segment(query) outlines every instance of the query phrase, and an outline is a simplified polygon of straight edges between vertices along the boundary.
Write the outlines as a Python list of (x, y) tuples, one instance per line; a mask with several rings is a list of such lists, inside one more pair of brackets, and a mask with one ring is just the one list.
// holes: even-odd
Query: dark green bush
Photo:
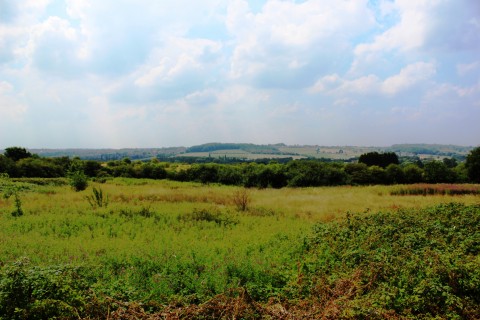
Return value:
[(88, 177), (81, 171), (74, 171), (69, 173), (68, 177), (69, 177), (70, 185), (76, 192), (82, 191), (86, 189), (88, 185)]
[(24, 259), (11, 264), (4, 266), (0, 269), (0, 319), (70, 319), (78, 318), (88, 310), (89, 291), (88, 287), (81, 274), (80, 269), (67, 266), (54, 266), (43, 268), (31, 266), (28, 260)]
[(300, 296), (316, 299), (312, 294), (323, 297), (333, 303), (342, 303), (341, 307), (344, 317), (348, 314), (354, 318), (369, 318), (384, 311), (390, 311), (400, 316), (416, 318), (459, 318), (472, 319), (480, 313), (480, 205), (447, 204), (421, 210), (401, 210), (395, 213), (380, 213), (368, 215), (349, 215), (346, 220), (339, 222), (318, 224), (315, 228), (313, 236), (304, 243), (305, 255), (299, 272), (304, 280), (301, 284), (292, 283), (292, 292)]

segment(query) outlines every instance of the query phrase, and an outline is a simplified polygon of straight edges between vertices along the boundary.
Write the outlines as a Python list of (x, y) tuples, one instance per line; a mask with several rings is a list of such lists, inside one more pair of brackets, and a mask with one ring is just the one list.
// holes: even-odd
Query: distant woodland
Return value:
[(423, 152), (454, 153), (454, 157), (445, 157), (440, 160), (422, 159), (415, 155), (399, 157), (396, 152), (368, 152), (347, 161), (335, 161), (331, 159), (323, 159), (307, 158), (295, 160), (282, 153), (284, 158), (270, 159), (266, 157), (248, 161), (229, 157), (190, 157), (184, 156), (190, 152), (212, 152), (237, 148), (270, 154), (280, 145), (261, 146), (245, 144), (240, 145), (228, 144), (209, 144), (187, 149), (183, 153), (171, 158), (152, 157), (147, 160), (136, 160), (126, 156), (120, 160), (86, 160), (78, 157), (60, 156), (43, 157), (20, 147), (7, 148), (0, 157), (0, 172), (14, 178), (57, 178), (68, 177), (75, 173), (93, 179), (105, 180), (111, 177), (145, 178), (152, 179), (168, 179), (178, 181), (192, 181), (206, 184), (213, 183), (262, 188), (302, 187), (319, 186), (393, 184), (434, 183), (463, 183), (480, 182), (479, 166), (480, 148), (471, 149), (466, 155), (464, 147), (444, 147), (397, 146), (392, 147), (404, 153), (415, 150)]

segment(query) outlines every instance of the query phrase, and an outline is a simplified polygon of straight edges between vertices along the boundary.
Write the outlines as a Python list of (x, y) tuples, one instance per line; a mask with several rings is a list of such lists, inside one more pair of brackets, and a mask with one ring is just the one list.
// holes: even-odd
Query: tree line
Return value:
[(293, 160), (286, 163), (280, 163), (273, 160), (267, 163), (240, 163), (230, 164), (206, 163), (183, 165), (162, 162), (157, 159), (145, 162), (126, 159), (106, 162), (65, 157), (49, 158), (42, 158), (19, 147), (6, 148), (4, 155), (0, 155), (0, 173), (6, 173), (11, 177), (30, 177), (51, 178), (66, 177), (73, 171), (82, 173), (91, 178), (124, 177), (158, 179), (168, 179), (178, 181), (188, 181), (262, 188), (303, 187), (347, 185), (357, 185), (431, 183), (480, 183), (480, 147), (471, 151), (465, 162), (459, 163), (454, 159), (446, 158), (441, 161), (437, 160), (423, 161), (399, 161), (395, 153), (380, 153), (374, 152), (361, 155), (357, 163), (326, 162), (315, 160)]

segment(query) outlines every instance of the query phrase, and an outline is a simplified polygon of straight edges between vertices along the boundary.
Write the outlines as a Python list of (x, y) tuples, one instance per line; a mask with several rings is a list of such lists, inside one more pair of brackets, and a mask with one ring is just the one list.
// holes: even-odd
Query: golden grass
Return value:
[[(358, 187), (340, 186), (334, 187), (300, 188), (266, 189), (249, 189), (251, 201), (249, 207), (267, 209), (291, 218), (300, 218), (309, 222), (324, 221), (343, 216), (347, 211), (354, 212), (389, 210), (399, 208), (416, 208), (454, 201), (469, 204), (480, 202), (480, 197), (475, 195), (453, 196), (443, 195), (398, 197), (390, 194), (392, 190), (398, 189), (398, 186), (364, 186)], [(149, 207), (159, 212), (170, 213), (174, 212), (181, 213), (190, 210), (194, 207), (199, 208), (215, 206), (234, 210), (233, 196), (238, 187), (214, 185), (204, 185), (197, 183), (184, 183), (164, 180), (160, 181), (150, 180), (114, 179), (104, 184), (92, 183), (91, 185), (101, 189), (110, 197), (110, 207), (116, 208), (129, 207)], [(56, 212), (72, 212), (85, 211), (91, 209), (84, 197), (91, 192), (91, 186), (85, 192), (74, 192), (67, 187), (38, 187), (44, 192), (29, 192), (22, 194), (23, 207), (29, 213)], [(0, 200), (0, 210), (4, 212), (11, 205), (11, 201)]]

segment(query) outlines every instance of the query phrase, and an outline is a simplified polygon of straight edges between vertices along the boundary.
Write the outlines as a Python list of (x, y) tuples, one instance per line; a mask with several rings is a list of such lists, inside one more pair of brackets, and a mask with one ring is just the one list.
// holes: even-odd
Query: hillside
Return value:
[(260, 159), (270, 159), (289, 158), (293, 159), (312, 158), (343, 161), (354, 160), (364, 153), (371, 152), (394, 152), (401, 156), (417, 156), (422, 159), (441, 159), (445, 157), (453, 157), (462, 161), (468, 153), (474, 147), (468, 146), (429, 144), (396, 144), (389, 147), (361, 146), (331, 146), (309, 145), (286, 145), (282, 143), (263, 145), (248, 143), (207, 143), (188, 147), (142, 148), (107, 149), (29, 149), (29, 151), (42, 157), (78, 157), (85, 160), (92, 160), (107, 161), (128, 158), (132, 160), (145, 160), (157, 158), (163, 161), (172, 161), (193, 158), (222, 158), (237, 159), (243, 161), (250, 161)]

